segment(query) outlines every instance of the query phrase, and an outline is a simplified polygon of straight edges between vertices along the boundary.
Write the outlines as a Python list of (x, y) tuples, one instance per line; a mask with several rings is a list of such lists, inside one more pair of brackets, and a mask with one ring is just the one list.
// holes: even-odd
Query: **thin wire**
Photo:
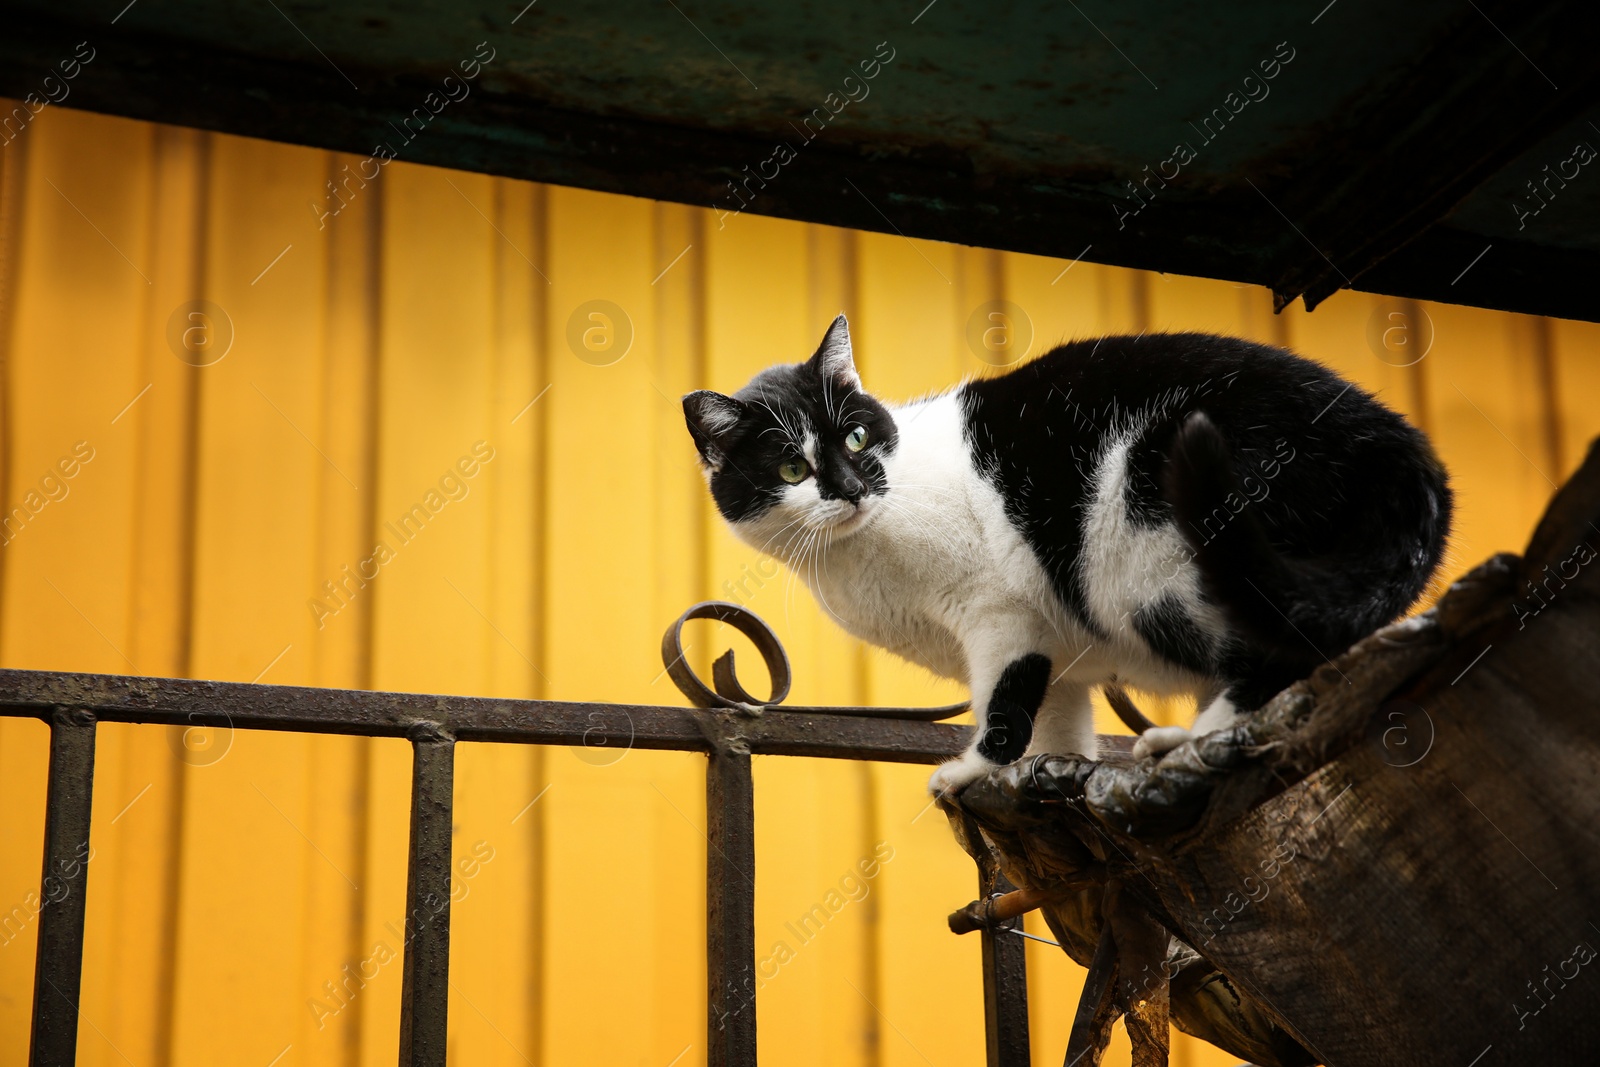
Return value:
[(1002, 927), (1001, 929), (1015, 934), (1019, 936), (1040, 942), (1058, 948), (1062, 947), (1059, 943), (1027, 932), (1019, 928), (1013, 927)]

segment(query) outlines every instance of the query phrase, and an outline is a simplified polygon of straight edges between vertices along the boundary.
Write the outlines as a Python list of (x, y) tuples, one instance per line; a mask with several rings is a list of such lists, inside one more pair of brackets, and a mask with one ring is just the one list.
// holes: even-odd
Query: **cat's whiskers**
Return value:
[(810, 516), (802, 517), (801, 529), (786, 543), (786, 547), (798, 541), (798, 549), (792, 553), (791, 558), (787, 561), (792, 570), (798, 570), (802, 568), (812, 539), (817, 529), (816, 524), (810, 521)]
[(807, 583), (826, 611), (827, 606), (821, 595), (816, 578), (817, 574), (814, 565), (814, 555), (817, 543), (823, 528), (814, 524), (809, 530), (807, 539), (803, 546), (800, 566), (810, 577)]
[(785, 619), (792, 626), (792, 601), (796, 579), (804, 577), (801, 571), (801, 561), (804, 557), (806, 539), (810, 536), (812, 529), (809, 524), (803, 523), (801, 528), (790, 541), (800, 540), (801, 545), (799, 553), (789, 556), (785, 563), (789, 572), (785, 595)]
[(771, 553), (767, 550), (777, 538), (792, 527), (805, 522), (805, 516), (803, 515), (792, 520), (781, 527), (769, 537), (757, 551), (768, 555), (778, 555), (781, 560), (789, 542), (786, 541), (784, 549), (780, 549), (778, 553)]
[[(808, 517), (803, 514), (784, 526), (784, 531), (793, 526), (799, 526), (785, 541), (775, 554), (784, 565), (787, 575), (785, 583), (783, 599), (786, 623), (793, 624), (792, 609), (795, 581), (799, 575), (798, 561), (803, 555), (804, 540), (810, 532), (810, 527), (807, 521)], [(802, 546), (799, 553), (793, 551), (798, 541)]]
[(811, 564), (813, 578), (812, 587), (815, 595), (827, 614), (834, 619), (842, 617), (828, 603), (823, 591), (822, 578), (825, 567), (824, 558), (827, 550), (831, 545), (833, 534), (832, 527), (818, 528), (819, 539), (813, 542), (814, 549)]

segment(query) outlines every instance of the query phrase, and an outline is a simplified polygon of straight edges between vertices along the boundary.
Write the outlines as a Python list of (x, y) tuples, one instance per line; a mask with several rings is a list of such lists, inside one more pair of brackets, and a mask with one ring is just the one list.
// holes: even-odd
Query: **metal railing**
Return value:
[[(413, 752), (399, 1063), (404, 1067), (444, 1067), (446, 1056), (454, 754), (456, 741), (551, 745), (612, 744), (707, 754), (707, 891), (708, 1062), (714, 1067), (752, 1067), (757, 1063), (756, 1012), (741, 1009), (754, 972), (754, 801), (750, 757), (765, 754), (932, 764), (960, 753), (967, 743), (967, 729), (939, 722), (965, 711), (966, 704), (937, 708), (777, 707), (789, 690), (789, 663), (776, 637), (756, 616), (732, 604), (709, 601), (692, 607), (667, 630), (662, 648), (667, 671), (697, 708), (439, 696), (22, 670), (0, 670), (0, 715), (38, 717), (51, 727), (41, 897), (51, 902), (40, 911), (29, 1063), (37, 1067), (61, 1067), (75, 1062), (87, 883), (96, 733), (98, 722), (214, 727), (407, 738)], [(989, 1067), (1024, 1067), (1029, 1061), (1024, 943), (984, 929), (981, 954)], [(730, 623), (754, 641), (771, 674), (774, 695), (761, 702), (738, 683), (730, 650), (716, 662), (709, 689), (684, 661), (680, 628), (696, 617)], [(979, 864), (981, 898), (1011, 888), (992, 864)]]

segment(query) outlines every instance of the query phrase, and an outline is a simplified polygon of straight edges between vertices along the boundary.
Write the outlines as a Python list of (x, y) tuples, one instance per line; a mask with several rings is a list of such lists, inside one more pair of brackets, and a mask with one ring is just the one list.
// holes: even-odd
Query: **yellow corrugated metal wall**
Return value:
[[(718, 525), (696, 472), (676, 397), (696, 385), (732, 389), (769, 362), (801, 358), (830, 318), (849, 310), (868, 386), (902, 398), (990, 368), (967, 344), (968, 316), (985, 301), (1013, 301), (1031, 320), (1035, 353), (1059, 338), (1127, 329), (1210, 328), (1288, 343), (1372, 387), (1429, 431), (1454, 474), (1460, 507), (1449, 572), (1520, 545), (1554, 483), (1600, 427), (1600, 329), (1453, 307), (1399, 305), (1342, 292), (1314, 314), (1273, 315), (1258, 289), (748, 217), (393, 163), (376, 183), (346, 182), (356, 158), (49, 108), (0, 152), (0, 664), (55, 669), (451, 693), (677, 703), (656, 653), (661, 630), (684, 606), (703, 597), (735, 598), (759, 611), (784, 639), (802, 702), (942, 703), (958, 694), (843, 638), (804, 592)], [(381, 1064), (394, 1061), (399, 997), (409, 752), (403, 741), (105, 725), (100, 730), (79, 1061), (86, 1064)], [(460, 745), (453, 916), (452, 1063), (703, 1064), (703, 758), (687, 754)], [(942, 916), (973, 895), (972, 868), (922, 794), (926, 769), (764, 758), (757, 761), (762, 1062), (953, 1066), (981, 1061), (981, 1006), (976, 941), (948, 935)], [(0, 1065), (24, 1062), (31, 993), (47, 730), (0, 718)], [(1064, 1044), (1082, 972), (1053, 949), (1030, 943), (1036, 1063), (1055, 1063)], [(214, 303), (232, 325), (225, 357), (195, 368), (175, 356), (196, 299)], [(623, 309), (589, 348), (568, 342), (574, 312), (597, 299)], [(1432, 322), (1432, 350), (1418, 364), (1400, 332), (1381, 343), (1390, 311)], [(1233, 1061), (1184, 1038), (1174, 1061), (1188, 1067)], [(229, 333), (221, 315), (190, 339), (206, 359)], [(791, 926), (820, 902), (834, 916), (820, 930)], [(401, 523), (419, 503), (431, 516), (419, 533)], [(870, 881), (852, 880), (860, 862), (883, 860)]]

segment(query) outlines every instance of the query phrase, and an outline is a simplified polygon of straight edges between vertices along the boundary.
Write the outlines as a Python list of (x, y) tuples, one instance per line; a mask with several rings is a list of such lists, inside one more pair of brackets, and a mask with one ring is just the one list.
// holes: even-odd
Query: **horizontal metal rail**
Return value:
[(950, 725), (853, 714), (851, 709), (784, 707), (753, 714), (738, 710), (389, 693), (141, 677), (44, 672), (0, 669), (0, 715), (37, 717), (48, 721), (55, 708), (77, 708), (103, 722), (143, 723), (407, 738), (418, 728), (432, 728), (459, 741), (607, 746), (710, 752), (719, 736), (740, 737), (752, 753), (932, 764), (960, 753), (966, 743), (967, 729)]

